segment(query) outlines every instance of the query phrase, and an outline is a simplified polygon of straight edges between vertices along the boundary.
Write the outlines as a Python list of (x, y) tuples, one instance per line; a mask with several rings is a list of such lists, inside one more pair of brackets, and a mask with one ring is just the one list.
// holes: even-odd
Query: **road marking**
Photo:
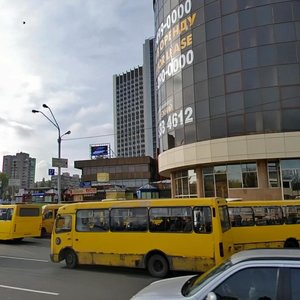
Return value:
[(36, 290), (29, 289), (16, 287), (3, 285), (0, 285), (0, 288), (4, 288), (23, 291), (29, 292), (42, 294), (46, 294), (50, 295), (57, 296), (60, 294), (58, 293), (52, 292), (48, 292), (44, 291)]
[(18, 257), (4, 256), (0, 256), (0, 258), (14, 259), (19, 260), (25, 260), (30, 261), (43, 262), (47, 263), (50, 261), (46, 260), (36, 259), (26, 258)]

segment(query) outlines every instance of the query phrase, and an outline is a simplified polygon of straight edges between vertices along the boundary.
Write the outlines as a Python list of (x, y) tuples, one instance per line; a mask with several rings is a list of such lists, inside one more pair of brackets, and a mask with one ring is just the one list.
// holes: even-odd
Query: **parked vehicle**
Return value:
[(191, 275), (172, 278), (157, 281), (152, 283), (143, 289), (130, 299), (134, 300), (171, 300), (179, 299), (216, 300), (227, 299), (234, 300), (257, 300), (261, 299), (268, 300), (296, 300), (300, 299), (300, 249), (253, 249), (239, 252), (235, 254), (230, 258), (214, 268), (202, 275)]

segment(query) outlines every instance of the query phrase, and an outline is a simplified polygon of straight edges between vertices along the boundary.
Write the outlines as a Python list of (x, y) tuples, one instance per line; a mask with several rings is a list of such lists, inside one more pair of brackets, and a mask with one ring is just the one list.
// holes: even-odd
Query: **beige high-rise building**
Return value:
[(3, 156), (3, 161), (2, 172), (6, 174), (10, 179), (17, 179), (20, 184), (19, 188), (27, 189), (34, 187), (35, 179), (35, 175), (36, 159), (31, 157), (26, 153), (21, 152), (14, 155), (9, 155)]

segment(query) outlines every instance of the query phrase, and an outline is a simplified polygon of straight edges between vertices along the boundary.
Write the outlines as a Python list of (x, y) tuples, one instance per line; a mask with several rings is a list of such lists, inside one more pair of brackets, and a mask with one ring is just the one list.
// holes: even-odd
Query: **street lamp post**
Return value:
[[(58, 146), (58, 160), (62, 159), (61, 158), (61, 145), (62, 137), (66, 135), (71, 134), (71, 132), (70, 130), (61, 135), (61, 132), (60, 127), (50, 107), (45, 104), (42, 105), (42, 106), (50, 111), (52, 118), (51, 120), (46, 114), (41, 111), (37, 110), (32, 110), (32, 113), (41, 113), (58, 131), (58, 140), (57, 138)], [(61, 167), (59, 164), (58, 169), (57, 183), (58, 197), (58, 203), (61, 203)]]

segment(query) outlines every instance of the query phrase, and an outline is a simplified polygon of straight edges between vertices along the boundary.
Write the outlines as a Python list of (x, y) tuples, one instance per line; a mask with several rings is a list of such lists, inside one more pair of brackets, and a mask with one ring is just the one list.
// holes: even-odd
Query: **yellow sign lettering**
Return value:
[(190, 28), (188, 28), (188, 24), (186, 19), (184, 19), (180, 24), (180, 29), (181, 33), (186, 31)]
[(191, 45), (192, 43), (192, 34), (190, 34), (185, 37), (181, 39), (180, 44), (181, 49), (183, 49)]
[(195, 12), (192, 16), (188, 16), (187, 19), (188, 22), (189, 24), (190, 29), (194, 23), (194, 22), (196, 18), (196, 14)]

